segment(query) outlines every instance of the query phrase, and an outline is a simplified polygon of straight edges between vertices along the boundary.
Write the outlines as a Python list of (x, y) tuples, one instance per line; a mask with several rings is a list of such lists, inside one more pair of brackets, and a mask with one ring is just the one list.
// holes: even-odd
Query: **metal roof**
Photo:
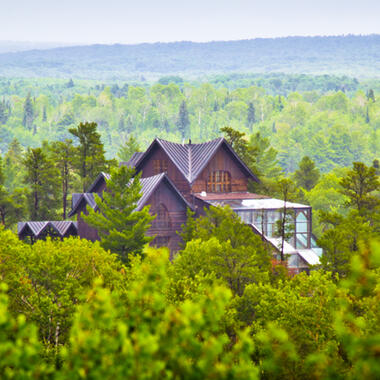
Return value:
[[(241, 210), (279, 210), (284, 208), (285, 202), (282, 200), (271, 198), (266, 197), (258, 195), (255, 199), (254, 195), (250, 198), (229, 198), (229, 194), (225, 194), (225, 197), (221, 196), (216, 196), (214, 200), (212, 196), (208, 197), (202, 197), (199, 195), (196, 196), (201, 199), (214, 206), (220, 206), (229, 205), (232, 209), (236, 211)], [(311, 206), (290, 202), (286, 202), (286, 208), (293, 209), (310, 209)]]
[(87, 193), (91, 193), (94, 192), (94, 189), (98, 184), (100, 180), (104, 180), (105, 181), (110, 179), (110, 175), (109, 174), (104, 172), (100, 172), (99, 174), (94, 181), (89, 187), (87, 190)]
[(319, 257), (316, 252), (313, 251), (313, 249), (299, 249), (297, 250), (300, 256), (310, 265), (316, 265), (320, 264), (320, 260)]
[(122, 164), (127, 166), (130, 167), (135, 167), (138, 163), (144, 154), (144, 152), (134, 152), (132, 156), (127, 162), (123, 162)]
[(72, 194), (72, 210), (69, 212), (68, 217), (70, 217), (74, 215), (77, 211), (81, 204), (84, 202), (94, 209), (97, 207), (94, 196), (94, 193), (76, 193)]
[(32, 233), (34, 237), (38, 237), (42, 233), (49, 227), (53, 228), (58, 233), (60, 237), (64, 237), (69, 229), (74, 228), (77, 232), (77, 222), (69, 221), (29, 221), (25, 222), (18, 222), (18, 235), (20, 235), (26, 230), (24, 229), (29, 229), (31, 233)]
[[(192, 209), (192, 207), (183, 196), (176, 187), (173, 182), (169, 179), (165, 173), (161, 173), (154, 176), (144, 178), (140, 178), (141, 190), (142, 197), (137, 201), (136, 211), (140, 211), (146, 204), (151, 195), (152, 195), (157, 187), (161, 183), (164, 179), (171, 188), (177, 193), (179, 198), (190, 208)], [(68, 215), (70, 217), (74, 215), (78, 210), (81, 204), (84, 202), (94, 209), (96, 209), (97, 205), (94, 197), (94, 193), (74, 193), (72, 197), (72, 209)]]
[(224, 138), (218, 138), (205, 143), (195, 144), (179, 144), (156, 138), (152, 143), (147, 150), (138, 160), (136, 167), (137, 170), (139, 165), (142, 163), (154, 146), (158, 145), (162, 148), (173, 163), (184, 176), (189, 183), (193, 183), (197, 178), (205, 167), (214, 156), (220, 146), (224, 145), (230, 152), (234, 156), (236, 161), (241, 165), (248, 175), (250, 177), (256, 181), (259, 182), (257, 178), (246, 165), (237, 155)]
[(241, 192), (219, 193), (209, 193), (204, 192), (200, 193), (196, 193), (195, 195), (196, 197), (206, 201), (221, 200), (219, 201), (228, 200), (240, 200), (259, 199), (263, 199), (270, 198), (267, 196), (253, 193), (245, 192)]

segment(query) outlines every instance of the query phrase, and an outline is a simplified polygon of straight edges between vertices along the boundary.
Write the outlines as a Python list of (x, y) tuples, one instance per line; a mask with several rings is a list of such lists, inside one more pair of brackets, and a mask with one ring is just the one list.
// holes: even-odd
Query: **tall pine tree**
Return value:
[(189, 116), (187, 108), (186, 103), (185, 101), (182, 101), (179, 111), (177, 123), (178, 128), (181, 134), (182, 138), (186, 138), (185, 137), (188, 131), (188, 128), (190, 124)]
[(149, 213), (149, 207), (145, 207), (140, 211), (135, 211), (137, 203), (141, 196), (141, 187), (138, 175), (134, 177), (134, 169), (122, 166), (111, 170), (111, 178), (107, 182), (107, 191), (103, 192), (102, 197), (95, 194), (95, 200), (98, 206), (98, 210), (88, 209), (89, 215), (83, 215), (83, 219), (90, 225), (96, 229), (101, 239), (101, 243), (102, 247), (112, 252), (117, 254), (124, 263), (129, 263), (130, 255), (142, 254), (144, 245), (153, 239), (145, 234), (150, 226), (150, 222), (154, 219)]

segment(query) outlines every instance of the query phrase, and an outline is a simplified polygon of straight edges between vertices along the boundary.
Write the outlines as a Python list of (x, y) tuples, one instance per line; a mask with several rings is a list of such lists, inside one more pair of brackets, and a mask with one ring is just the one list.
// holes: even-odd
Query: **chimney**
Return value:
[(189, 137), (189, 145), (191, 145), (191, 139)]

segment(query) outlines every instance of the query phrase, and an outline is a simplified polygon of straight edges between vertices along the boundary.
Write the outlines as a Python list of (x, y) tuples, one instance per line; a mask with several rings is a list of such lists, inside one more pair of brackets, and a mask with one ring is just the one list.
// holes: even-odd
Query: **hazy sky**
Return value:
[(380, 0), (184, 0), (18, 0), (0, 0), (0, 40), (27, 41), (46, 41), (84, 43), (128, 43), (189, 40), (196, 41), (225, 40), (296, 35), (318, 35), (363, 34), (380, 33)]

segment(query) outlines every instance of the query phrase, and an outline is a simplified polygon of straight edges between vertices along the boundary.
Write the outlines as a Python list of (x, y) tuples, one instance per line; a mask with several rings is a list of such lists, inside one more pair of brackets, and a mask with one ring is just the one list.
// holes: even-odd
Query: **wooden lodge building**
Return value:
[[(279, 251), (280, 239), (274, 236), (274, 228), (276, 221), (280, 219), (284, 205), (283, 201), (248, 192), (248, 181), (259, 182), (257, 178), (238, 156), (223, 137), (202, 144), (179, 144), (156, 138), (144, 153), (135, 153), (125, 165), (135, 167), (137, 173), (141, 173), (142, 195), (135, 210), (140, 210), (146, 205), (150, 205), (151, 213), (157, 215), (147, 233), (155, 237), (151, 244), (158, 246), (167, 246), (173, 254), (178, 248), (180, 238), (177, 232), (181, 230), (181, 225), (186, 223), (187, 208), (193, 209), (198, 217), (206, 207), (228, 204), (241, 218), (246, 223), (272, 247), (274, 252)], [(50, 234), (61, 238), (74, 235), (94, 241), (99, 239), (97, 231), (84, 222), (81, 215), (87, 212), (85, 207), (97, 208), (93, 193), (101, 194), (106, 188), (106, 184), (109, 174), (100, 173), (86, 193), (72, 194), (72, 207), (69, 217), (76, 216), (77, 222), (23, 222), (18, 224), (18, 232), (21, 239), (29, 237), (32, 241)], [(288, 255), (288, 265), (296, 271), (306, 270), (312, 265), (318, 264), (321, 251), (315, 244), (312, 233), (312, 211), (310, 206), (286, 202), (286, 209), (293, 209), (294, 221), (294, 235), (284, 245), (284, 253)], [(57, 223), (66, 223), (65, 230), (62, 224), (60, 232), (54, 227)], [(39, 230), (34, 223), (45, 223)]]

